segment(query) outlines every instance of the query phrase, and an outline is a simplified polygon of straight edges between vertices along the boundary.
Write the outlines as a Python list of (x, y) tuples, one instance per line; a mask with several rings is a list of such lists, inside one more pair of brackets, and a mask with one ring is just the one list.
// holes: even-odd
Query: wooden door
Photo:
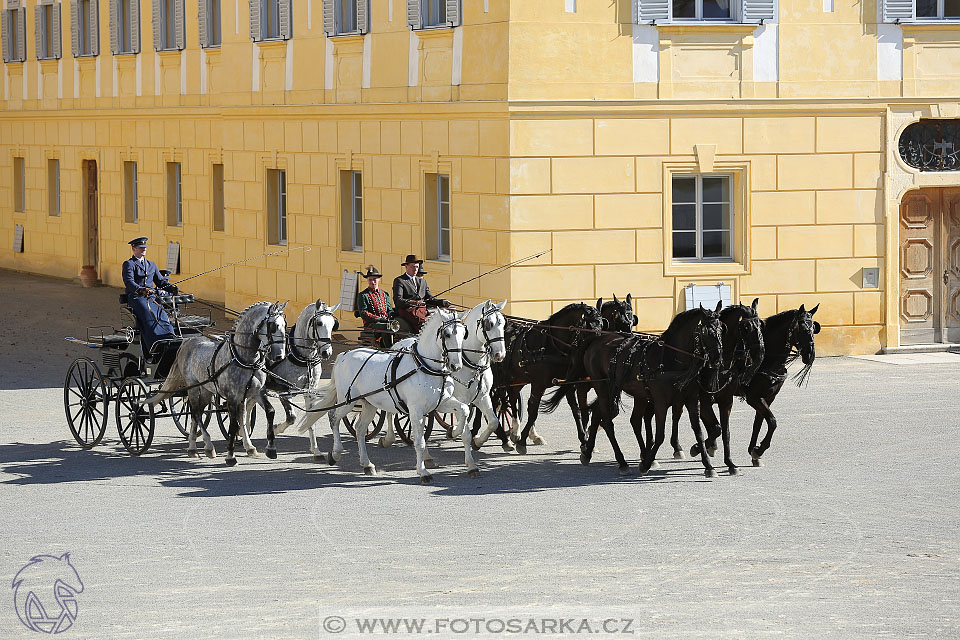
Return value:
[(960, 188), (947, 188), (942, 191), (943, 246), (942, 257), (942, 307), (943, 311), (942, 322), (943, 330), (942, 341), (956, 343), (960, 342)]
[(85, 264), (92, 265), (95, 269), (99, 268), (98, 260), (99, 256), (98, 227), (98, 178), (96, 160), (85, 160), (83, 164), (85, 181), (85, 197), (84, 206), (86, 222), (86, 229)]
[(930, 189), (907, 193), (901, 201), (899, 225), (900, 235), (899, 253), (900, 273), (900, 329), (901, 345), (939, 342), (941, 336), (942, 316), (941, 292), (940, 209), (941, 193), (939, 189)]

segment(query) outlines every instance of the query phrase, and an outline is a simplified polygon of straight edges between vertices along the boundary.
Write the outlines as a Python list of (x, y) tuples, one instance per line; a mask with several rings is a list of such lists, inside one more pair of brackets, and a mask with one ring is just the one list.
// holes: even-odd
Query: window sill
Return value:
[(960, 19), (955, 19), (951, 18), (946, 20), (932, 20), (920, 22), (901, 22), (899, 24), (905, 33), (914, 32), (940, 32), (945, 31), (956, 32), (960, 27)]
[(179, 56), (183, 50), (179, 49), (160, 49), (155, 52), (162, 57), (170, 57)]
[(261, 48), (268, 47), (276, 47), (285, 46), (287, 40), (280, 37), (274, 37), (267, 39), (262, 39), (256, 42)]
[(736, 261), (718, 262), (665, 262), (665, 275), (670, 276), (690, 277), (701, 276), (724, 276), (747, 275), (749, 271), (746, 265)]
[(669, 35), (700, 34), (712, 32), (751, 34), (755, 31), (759, 24), (727, 21), (692, 21), (690, 22), (673, 22), (654, 24), (660, 33)]
[(330, 34), (326, 37), (335, 38), (339, 40), (347, 40), (353, 38), (362, 39), (365, 34), (359, 31), (353, 31), (349, 32), (346, 32)]
[(120, 57), (133, 56), (139, 55), (140, 51), (122, 51), (112, 54), (116, 57)]
[(452, 34), (457, 25), (447, 24), (437, 25), (424, 26), (413, 30), (423, 35), (446, 33)]
[(209, 55), (217, 53), (221, 50), (222, 43), (218, 43), (220, 44), (215, 44), (203, 46), (200, 48), (204, 51)]

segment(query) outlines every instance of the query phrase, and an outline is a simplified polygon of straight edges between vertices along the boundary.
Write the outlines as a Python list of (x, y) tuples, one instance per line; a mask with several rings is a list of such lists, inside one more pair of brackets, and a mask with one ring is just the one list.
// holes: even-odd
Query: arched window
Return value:
[(898, 148), (900, 156), (906, 164), (922, 171), (960, 171), (960, 119), (921, 119), (919, 122), (909, 125), (900, 136)]

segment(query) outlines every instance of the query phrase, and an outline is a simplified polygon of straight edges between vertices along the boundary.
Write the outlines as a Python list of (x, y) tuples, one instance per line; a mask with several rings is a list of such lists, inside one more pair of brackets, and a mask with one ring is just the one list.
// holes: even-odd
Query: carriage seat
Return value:
[(127, 335), (114, 334), (108, 335), (99, 336), (93, 340), (99, 342), (105, 347), (124, 348), (130, 344), (131, 340)]

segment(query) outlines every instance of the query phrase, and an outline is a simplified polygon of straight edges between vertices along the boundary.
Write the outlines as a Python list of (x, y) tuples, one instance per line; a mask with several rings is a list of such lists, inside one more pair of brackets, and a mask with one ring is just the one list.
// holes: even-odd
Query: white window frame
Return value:
[[(130, 160), (123, 163), (124, 199), (124, 222), (131, 224), (139, 224), (138, 196), (138, 163), (134, 160)], [(130, 211), (125, 210), (128, 200), (130, 204)], [(128, 179), (128, 166), (131, 170), (129, 180)], [(128, 219), (127, 213), (131, 214)]]
[(5, 31), (6, 37), (3, 43), (4, 62), (13, 63), (26, 62), (26, 10), (21, 3), (15, 6), (4, 9), (2, 14), (5, 25)]
[[(265, 41), (282, 39), (280, 24), (280, 0), (259, 0), (261, 4), (261, 13), (260, 17), (261, 23), (261, 39)], [(275, 24), (275, 32), (270, 29), (271, 24)]]
[[(182, 196), (182, 163), (178, 161), (167, 162), (167, 197), (169, 198), (173, 195), (174, 199), (175, 215), (175, 222), (171, 221), (170, 211), (171, 203), (168, 202), (167, 219), (168, 226), (179, 227), (183, 227)], [(175, 180), (174, 188), (172, 195), (170, 182), (171, 178)], [(171, 176), (171, 167), (173, 170), (173, 176)]]
[(363, 205), (362, 182), (362, 172), (354, 170), (350, 172), (350, 190), (351, 194), (350, 203), (352, 251), (363, 251)]
[(160, 4), (162, 16), (161, 27), (161, 40), (162, 44), (161, 49), (167, 51), (178, 50), (177, 43), (177, 27), (176, 22), (177, 0), (160, 0)]
[(917, 14), (918, 10), (918, 4), (919, 0), (914, 0), (914, 14), (917, 22), (933, 22), (937, 23), (950, 22), (955, 22), (960, 21), (960, 15), (952, 16), (945, 16), (945, 0), (936, 0), (937, 8), (937, 15), (932, 17), (930, 16), (920, 16)]
[(37, 60), (48, 60), (59, 59), (56, 54), (55, 39), (53, 31), (53, 24), (55, 19), (55, 12), (60, 12), (60, 4), (51, 2), (41, 2), (36, 5), (37, 9), (37, 23), (35, 27), (38, 31), (38, 43), (39, 47), (36, 53)]
[[(118, 21), (117, 29), (118, 45), (118, 54), (133, 54), (137, 53), (134, 46), (133, 39), (132, 9), (131, 4), (140, 0), (116, 0), (119, 4), (116, 18)], [(135, 27), (139, 29), (141, 25), (137, 24)]]
[(90, 0), (77, 0), (77, 11), (78, 23), (77, 27), (78, 47), (80, 57), (90, 57), (94, 56), (90, 33), (91, 14), (94, 3)]
[[(358, 10), (357, 4), (364, 0), (334, 0), (334, 8), (335, 30), (337, 35), (355, 34), (360, 32)], [(352, 28), (345, 28), (350, 25), (345, 25), (344, 16), (344, 4), (349, 4), (352, 9), (350, 16), (352, 23)]]
[(59, 217), (61, 214), (61, 194), (60, 171), (60, 162), (58, 158), (48, 158), (47, 164), (48, 166), (48, 215), (52, 217)]
[[(735, 233), (736, 211), (735, 193), (736, 176), (729, 173), (686, 173), (678, 172), (672, 174), (670, 183), (671, 191), (671, 251), (670, 255), (672, 262), (679, 264), (700, 263), (731, 263), (736, 261)], [(726, 231), (729, 238), (729, 253), (725, 256), (719, 256), (703, 257), (703, 234), (708, 231)], [(716, 229), (704, 230), (703, 225), (703, 204), (727, 204), (727, 229)], [(713, 202), (705, 203), (703, 199), (703, 178), (724, 178), (728, 181), (727, 190), (729, 201), (725, 202)], [(673, 208), (679, 204), (695, 204), (695, 231), (676, 229), (672, 222)], [(686, 179), (695, 178), (695, 203), (678, 203), (672, 198), (673, 181), (679, 178)], [(695, 241), (696, 255), (692, 257), (674, 257), (674, 237), (676, 233), (695, 234)]]
[(282, 169), (278, 169), (275, 174), (277, 182), (276, 189), (277, 196), (276, 209), (277, 221), (276, 219), (277, 231), (277, 244), (282, 245), (287, 245), (287, 232), (286, 171)]
[(204, 27), (206, 32), (201, 40), (203, 48), (219, 48), (222, 44), (222, 0), (199, 0), (205, 5), (205, 18)]
[(14, 158), (14, 166), (13, 185), (15, 190), (14, 195), (14, 212), (26, 212), (26, 206), (25, 173), (26, 172), (25, 157), (19, 156)]
[[(446, 11), (446, 0), (422, 0), (421, 5), (423, 24), (423, 28), (432, 28), (448, 26)], [(436, 11), (436, 19), (432, 20), (433, 11)], [(442, 20), (440, 17), (442, 13)]]
[(725, 23), (738, 22), (737, 11), (736, 7), (739, 3), (734, 0), (728, 0), (729, 4), (729, 15), (725, 17), (711, 18), (703, 18), (703, 4), (704, 0), (694, 0), (695, 4), (695, 17), (675, 17), (673, 14), (675, 0), (671, 0), (670, 7), (670, 22), (677, 23), (703, 22), (706, 23)]
[[(436, 223), (437, 233), (437, 260), (450, 261), (451, 241), (451, 222), (450, 199), (450, 178), (449, 174), (437, 174), (436, 201), (436, 211), (437, 219)], [(447, 226), (443, 227), (443, 218), (442, 214), (444, 207), (446, 207), (447, 217)], [(443, 252), (442, 248), (445, 244), (447, 248), (447, 253)]]

